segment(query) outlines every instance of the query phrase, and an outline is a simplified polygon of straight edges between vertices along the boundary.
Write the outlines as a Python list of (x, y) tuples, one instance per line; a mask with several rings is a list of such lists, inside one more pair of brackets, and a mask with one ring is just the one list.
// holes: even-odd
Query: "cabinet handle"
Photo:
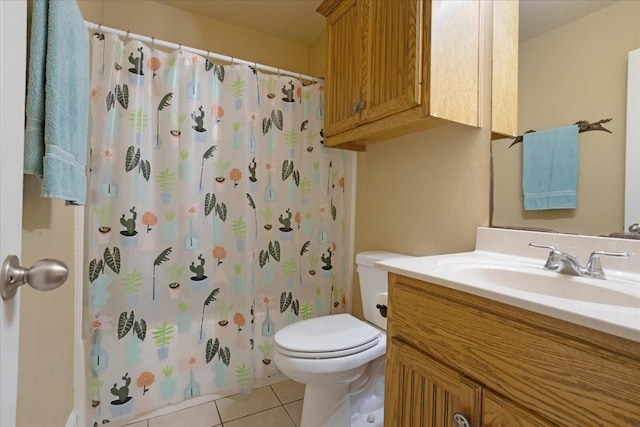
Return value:
[(358, 103), (353, 103), (352, 108), (352, 112), (354, 115), (357, 111), (358, 113)]
[(360, 111), (364, 109), (366, 104), (366, 101), (363, 99), (361, 99), (358, 105), (358, 110)]
[(471, 424), (467, 417), (461, 413), (457, 412), (453, 414), (453, 423), (454, 423), (456, 427), (471, 427)]

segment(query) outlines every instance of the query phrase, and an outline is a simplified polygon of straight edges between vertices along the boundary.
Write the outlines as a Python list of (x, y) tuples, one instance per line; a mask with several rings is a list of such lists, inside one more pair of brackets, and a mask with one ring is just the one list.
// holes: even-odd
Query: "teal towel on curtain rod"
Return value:
[(571, 209), (577, 208), (578, 160), (578, 126), (572, 125), (549, 130), (525, 134), (523, 141), (523, 180), (524, 206), (525, 210)]
[(68, 204), (84, 204), (86, 195), (86, 180), (85, 171), (87, 150), (89, 75), (89, 40), (82, 16), (75, 1), (49, 0), (40, 0), (33, 3), (27, 91), (24, 167), (25, 173), (42, 176), (42, 197), (65, 199)]

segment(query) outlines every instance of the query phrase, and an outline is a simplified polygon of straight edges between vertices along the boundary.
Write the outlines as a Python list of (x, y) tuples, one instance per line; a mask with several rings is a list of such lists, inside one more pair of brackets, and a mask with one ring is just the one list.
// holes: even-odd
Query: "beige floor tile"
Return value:
[(301, 399), (284, 405), (286, 410), (295, 423), (296, 427), (300, 427), (301, 418), (302, 414), (303, 400)]
[(215, 401), (221, 418), (224, 423), (262, 411), (273, 408), (281, 404), (270, 386), (255, 389), (249, 394), (238, 394), (225, 398), (219, 399)]
[(215, 403), (213, 402), (203, 404), (185, 409), (165, 415), (149, 419), (148, 427), (173, 427), (178, 426), (201, 427), (210, 427), (219, 426), (221, 423)]
[(271, 385), (272, 388), (282, 404), (286, 404), (303, 398), (305, 385), (291, 380), (286, 381)]
[(242, 418), (229, 422), (224, 422), (224, 427), (253, 427), (257, 426), (264, 427), (295, 427), (295, 425), (288, 414), (282, 406), (278, 406), (278, 407), (261, 412)]

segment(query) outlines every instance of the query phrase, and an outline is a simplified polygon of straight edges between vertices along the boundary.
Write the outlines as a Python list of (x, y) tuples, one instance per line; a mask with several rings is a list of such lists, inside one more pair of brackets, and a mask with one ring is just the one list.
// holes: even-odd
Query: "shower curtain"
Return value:
[(265, 74), (245, 65), (220, 65), (186, 51), (163, 52), (136, 41), (123, 41), (112, 35), (93, 34), (90, 130), (91, 150), (86, 241), (85, 294), (90, 361), (93, 422), (115, 425), (165, 405), (211, 393), (250, 392), (254, 380), (278, 372), (272, 361), (275, 331), (300, 319), (346, 311), (348, 297), (348, 240), (345, 231), (350, 214), (345, 211), (346, 165), (352, 154), (323, 148), (323, 85), (304, 85), (295, 78)]

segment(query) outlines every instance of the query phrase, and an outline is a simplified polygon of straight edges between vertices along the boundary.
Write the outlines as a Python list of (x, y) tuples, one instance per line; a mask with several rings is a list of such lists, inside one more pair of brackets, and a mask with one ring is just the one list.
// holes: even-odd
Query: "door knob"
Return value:
[(466, 416), (461, 413), (457, 412), (453, 414), (453, 423), (454, 423), (456, 427), (471, 427), (471, 423)]
[(42, 291), (47, 291), (55, 289), (62, 285), (66, 280), (68, 276), (68, 267), (61, 261), (53, 259), (44, 259), (37, 262), (29, 268), (22, 267), (18, 257), (14, 255), (10, 255), (5, 259), (0, 272), (0, 294), (4, 300), (13, 299), (20, 285), (28, 284), (34, 289)]
[(635, 223), (631, 225), (630, 225), (628, 229), (630, 233), (640, 233), (640, 224), (636, 223)]

